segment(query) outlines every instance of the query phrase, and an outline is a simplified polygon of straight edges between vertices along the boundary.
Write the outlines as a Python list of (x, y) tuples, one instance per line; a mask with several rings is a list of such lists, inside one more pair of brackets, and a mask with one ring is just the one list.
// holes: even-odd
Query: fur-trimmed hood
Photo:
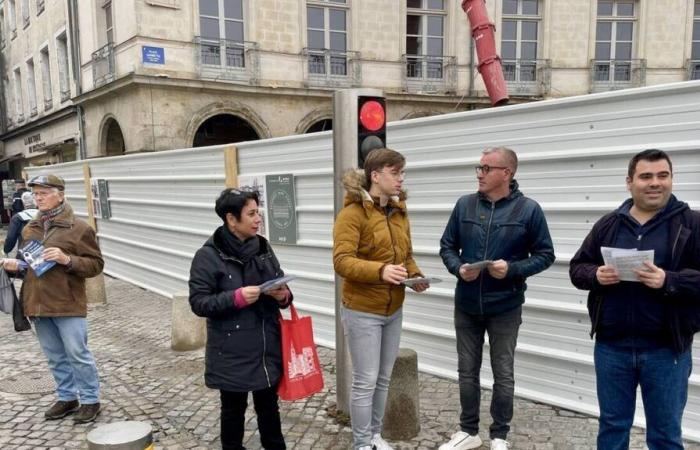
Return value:
[[(343, 174), (342, 181), (346, 194), (344, 204), (346, 206), (352, 203), (366, 203), (364, 202), (374, 203), (372, 198), (367, 190), (365, 183), (365, 172), (361, 169), (350, 169)], [(393, 205), (402, 209), (405, 209), (405, 201), (407, 198), (407, 192), (403, 188), (399, 195), (390, 197), (390, 201)]]

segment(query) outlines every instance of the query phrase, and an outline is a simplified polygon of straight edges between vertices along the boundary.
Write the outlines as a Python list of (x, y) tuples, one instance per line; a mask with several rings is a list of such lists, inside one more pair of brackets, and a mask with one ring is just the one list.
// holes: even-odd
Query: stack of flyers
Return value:
[(36, 240), (30, 240), (20, 249), (20, 253), (23, 259), (34, 272), (37, 277), (41, 276), (55, 265), (56, 261), (46, 261), (43, 256), (44, 247), (42, 243)]
[(261, 292), (267, 292), (278, 288), (297, 278), (293, 275), (288, 275), (278, 278), (267, 281), (259, 286)]

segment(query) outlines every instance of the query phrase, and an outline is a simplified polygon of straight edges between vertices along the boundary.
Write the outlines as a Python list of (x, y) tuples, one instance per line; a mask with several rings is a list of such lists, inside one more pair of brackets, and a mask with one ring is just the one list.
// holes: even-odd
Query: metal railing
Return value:
[(355, 51), (335, 51), (327, 49), (320, 49), (304, 48), (302, 51), (304, 70), (304, 79), (307, 86), (324, 87), (348, 87), (359, 86), (361, 79), (360, 53)]
[(532, 96), (543, 96), (549, 94), (551, 86), (551, 61), (548, 59), (537, 59), (533, 60), (517, 59), (515, 60), (502, 60), (502, 66), (505, 80), (507, 84), (509, 93), (513, 95)]
[[(95, 88), (111, 82), (115, 79), (115, 74), (114, 51), (113, 43), (110, 42), (99, 49), (92, 53), (91, 62), (92, 60), (93, 83)], [(62, 93), (62, 101), (63, 99), (63, 91)]]
[(590, 92), (598, 92), (644, 86), (646, 79), (646, 59), (631, 59), (627, 60), (591, 60), (590, 67)]
[(195, 48), (197, 55), (199, 74), (200, 78), (244, 82), (252, 85), (257, 84), (259, 76), (259, 47), (256, 42), (227, 40), (223, 39), (212, 39), (195, 36)]
[(687, 60), (686, 66), (687, 68), (687, 74), (688, 80), (696, 80), (700, 79), (700, 60)]
[(421, 93), (443, 93), (454, 92), (456, 88), (456, 66), (455, 57), (451, 56), (429, 56), (404, 54), (402, 57), (402, 62), (405, 68), (403, 74), (404, 90), (408, 92)]

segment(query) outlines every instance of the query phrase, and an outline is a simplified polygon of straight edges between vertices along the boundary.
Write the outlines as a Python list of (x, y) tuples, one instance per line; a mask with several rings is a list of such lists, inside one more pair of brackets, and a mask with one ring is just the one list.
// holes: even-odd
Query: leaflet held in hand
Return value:
[(292, 275), (289, 275), (281, 277), (275, 279), (269, 280), (260, 285), (259, 286), (261, 292), (265, 292), (276, 289), (282, 286), (295, 279), (297, 277)]
[(621, 249), (619, 248), (601, 247), (601, 252), (605, 264), (614, 267), (617, 271), (621, 281), (639, 282), (634, 272), (635, 269), (650, 271), (650, 269), (644, 265), (644, 261), (654, 261), (654, 250)]
[(20, 253), (24, 261), (34, 272), (37, 277), (39, 277), (56, 265), (55, 261), (46, 261), (43, 256), (44, 246), (40, 241), (34, 240), (30, 240), (21, 248)]

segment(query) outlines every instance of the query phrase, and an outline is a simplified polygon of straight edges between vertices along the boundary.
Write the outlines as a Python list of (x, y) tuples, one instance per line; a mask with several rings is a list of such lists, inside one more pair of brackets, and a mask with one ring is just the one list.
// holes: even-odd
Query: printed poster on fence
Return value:
[(274, 244), (296, 244), (297, 238), (297, 228), (294, 178), (293, 174), (266, 175), (266, 185), (269, 237), (269, 241)]
[(258, 235), (262, 236), (268, 239), (267, 214), (267, 203), (265, 185), (263, 176), (248, 176), (238, 175), (238, 186), (248, 186), (253, 188), (259, 192), (259, 211), (262, 221), (261, 226), (258, 231)]

